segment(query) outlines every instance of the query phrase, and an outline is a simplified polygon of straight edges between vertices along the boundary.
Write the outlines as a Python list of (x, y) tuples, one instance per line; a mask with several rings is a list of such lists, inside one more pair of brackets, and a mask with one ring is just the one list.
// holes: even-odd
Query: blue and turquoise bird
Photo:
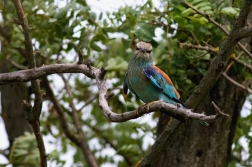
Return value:
[[(151, 44), (144, 42), (138, 42), (134, 51), (131, 59), (129, 63), (128, 68), (125, 74), (124, 80), (124, 84), (123, 88), (126, 95), (128, 89), (144, 102), (146, 103), (150, 103), (154, 101), (161, 101), (169, 103), (174, 105), (178, 105), (185, 109), (186, 107), (181, 98), (179, 93), (175, 88), (171, 80), (167, 74), (153, 64), (151, 56), (152, 48)], [(171, 116), (181, 121), (185, 122), (185, 120), (182, 116), (169, 114)], [(209, 125), (205, 122), (201, 121), (199, 122), (205, 125)]]

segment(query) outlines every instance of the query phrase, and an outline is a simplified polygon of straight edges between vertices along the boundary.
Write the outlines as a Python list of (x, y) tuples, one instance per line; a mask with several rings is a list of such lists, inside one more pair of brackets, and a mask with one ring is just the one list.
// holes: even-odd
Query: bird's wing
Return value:
[(128, 86), (126, 81), (127, 73), (127, 71), (124, 76), (123, 89), (124, 94), (127, 95), (128, 90)]
[(161, 93), (165, 94), (167, 97), (173, 100), (178, 103), (182, 104), (185, 108), (185, 106), (179, 94), (175, 88), (171, 80), (167, 74), (157, 67), (153, 65), (154, 66), (148, 66), (144, 68), (144, 72), (146, 76), (150, 81), (153, 85), (159, 89)]
[(126, 72), (124, 78), (123, 87), (123, 91), (126, 96), (128, 92), (128, 89), (134, 94), (138, 97), (139, 97), (137, 94), (133, 89), (129, 83), (127, 83), (127, 77), (129, 77), (128, 74), (128, 72)]

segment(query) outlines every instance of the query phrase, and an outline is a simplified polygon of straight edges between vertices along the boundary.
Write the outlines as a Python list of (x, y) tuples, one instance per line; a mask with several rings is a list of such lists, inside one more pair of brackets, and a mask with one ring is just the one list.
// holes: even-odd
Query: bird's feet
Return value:
[(149, 111), (150, 107), (150, 105), (161, 101), (157, 100), (157, 101), (153, 101), (149, 103), (145, 104), (147, 111)]
[(139, 107), (138, 107), (135, 112), (137, 116), (138, 114), (139, 116)]
[[(152, 101), (152, 102), (144, 104), (144, 107), (146, 107), (146, 110), (149, 111), (151, 103), (152, 104), (157, 102), (161, 102), (159, 101)], [(139, 107), (138, 107), (135, 112), (138, 116), (139, 114)]]

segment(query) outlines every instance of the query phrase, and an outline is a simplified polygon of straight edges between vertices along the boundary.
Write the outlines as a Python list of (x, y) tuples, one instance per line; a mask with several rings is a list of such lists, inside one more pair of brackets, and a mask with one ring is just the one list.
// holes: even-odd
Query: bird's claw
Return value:
[(156, 103), (157, 102), (161, 102), (159, 101), (153, 101), (144, 105), (146, 105), (147, 112), (148, 110), (149, 112), (150, 106), (150, 105)]
[[(145, 106), (147, 111), (151, 110), (150, 109), (150, 105), (154, 103), (158, 102), (160, 101), (153, 101), (149, 103), (147, 103), (143, 106)], [(138, 116), (139, 114), (139, 108), (137, 108), (135, 112)]]
[(139, 108), (137, 108), (135, 112), (137, 116), (138, 114), (139, 116)]

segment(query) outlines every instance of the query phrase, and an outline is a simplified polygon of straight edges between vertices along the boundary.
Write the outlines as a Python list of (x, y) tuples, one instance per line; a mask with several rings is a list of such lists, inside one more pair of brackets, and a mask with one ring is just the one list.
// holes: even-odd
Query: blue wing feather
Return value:
[(149, 66), (144, 68), (144, 72), (146, 76), (154, 86), (160, 90), (160, 92), (164, 94), (169, 98), (173, 100), (178, 103), (182, 104), (185, 108), (184, 104), (180, 98), (178, 97), (177, 96), (174, 90), (175, 90), (174, 86), (173, 85), (168, 83), (165, 79), (163, 75), (154, 68), (151, 66)]

